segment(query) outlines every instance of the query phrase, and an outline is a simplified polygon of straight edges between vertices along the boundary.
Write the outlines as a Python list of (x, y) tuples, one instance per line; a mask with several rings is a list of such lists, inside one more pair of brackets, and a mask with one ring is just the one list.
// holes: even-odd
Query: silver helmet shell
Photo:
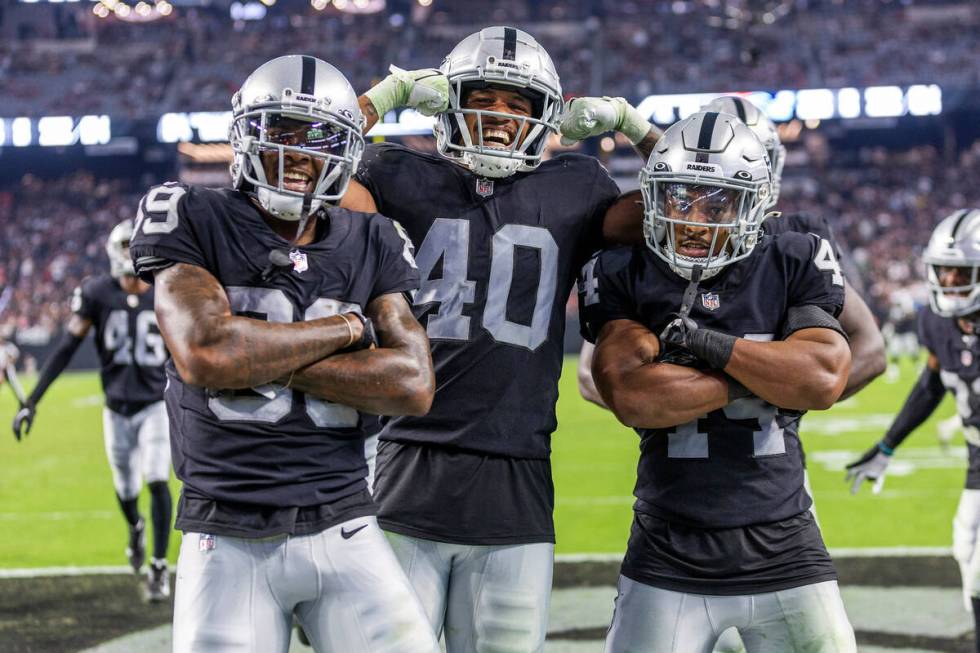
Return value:
[[(526, 32), (510, 27), (497, 26), (486, 28), (463, 39), (444, 60), (440, 70), (449, 80), (449, 108), (438, 115), (434, 128), (439, 154), (458, 162), (478, 175), (494, 178), (506, 177), (516, 172), (533, 170), (540, 164), (544, 148), (549, 135), (557, 132), (559, 118), (564, 104), (558, 74), (550, 57), (542, 46)], [(466, 92), (473, 87), (483, 87), (491, 85), (517, 90), (532, 100), (532, 117), (523, 117), (507, 113), (463, 108)], [(528, 129), (525, 139), (516, 138), (508, 147), (495, 147), (485, 143), (483, 137), (483, 120), (484, 116), (495, 116), (518, 121), (517, 135)], [(467, 115), (476, 115), (477, 135), (475, 140), (464, 122)]]
[[(233, 116), (230, 132), (230, 140), (234, 155), (231, 171), (234, 187), (252, 193), (265, 210), (284, 221), (304, 221), (323, 206), (339, 203), (363, 154), (364, 142), (361, 130), (364, 121), (354, 90), (344, 75), (330, 63), (305, 55), (287, 55), (268, 61), (253, 72), (232, 99)], [(268, 129), (277, 120), (284, 117), (316, 124), (329, 136), (324, 146), (316, 148), (284, 144), (271, 140)], [(285, 155), (290, 152), (305, 155), (324, 162), (312, 192), (306, 193), (284, 188)], [(279, 175), (274, 185), (267, 179), (261, 158), (262, 152), (272, 152), (278, 155)]]
[(781, 143), (776, 125), (766, 114), (749, 101), (742, 97), (733, 95), (718, 97), (702, 107), (701, 111), (717, 111), (731, 114), (736, 116), (752, 130), (762, 143), (766, 150), (769, 157), (773, 172), (772, 188), (768, 208), (774, 207), (778, 200), (781, 183), (781, 177), (785, 161), (786, 148)]
[[(935, 227), (923, 255), (926, 270), (931, 310), (942, 317), (964, 317), (980, 311), (980, 209), (961, 209), (946, 217)], [(970, 281), (966, 286), (944, 287), (940, 283), (939, 267), (962, 267), (968, 269)]]
[[(719, 112), (698, 112), (674, 124), (665, 131), (640, 173), (640, 185), (644, 203), (643, 231), (647, 246), (681, 276), (690, 280), (694, 267), (701, 267), (703, 280), (715, 275), (726, 266), (747, 257), (756, 245), (771, 190), (772, 174), (766, 150), (752, 131), (733, 115)], [(676, 184), (733, 190), (737, 191), (734, 202), (735, 212), (730, 222), (706, 225), (711, 231), (711, 244), (706, 257), (688, 257), (678, 253), (675, 241), (675, 227), (687, 225), (705, 227), (703, 223), (668, 217), (665, 210), (666, 186)]]
[(129, 253), (129, 246), (133, 235), (134, 223), (132, 219), (126, 219), (115, 226), (111, 231), (106, 242), (106, 251), (109, 259), (111, 277), (120, 278), (124, 276), (135, 276), (134, 264)]

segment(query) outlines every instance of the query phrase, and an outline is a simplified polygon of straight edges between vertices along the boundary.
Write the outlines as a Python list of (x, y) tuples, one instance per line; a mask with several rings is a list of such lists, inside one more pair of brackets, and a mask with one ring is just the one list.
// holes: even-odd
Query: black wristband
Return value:
[(373, 325), (373, 321), (360, 313), (355, 311), (351, 313), (362, 322), (362, 331), (361, 338), (345, 349), (355, 351), (368, 348), (373, 345), (378, 346), (377, 336)]
[(690, 350), (701, 359), (712, 369), (720, 370), (725, 368), (730, 360), (735, 342), (737, 337), (708, 329), (700, 328), (687, 334), (687, 345)]

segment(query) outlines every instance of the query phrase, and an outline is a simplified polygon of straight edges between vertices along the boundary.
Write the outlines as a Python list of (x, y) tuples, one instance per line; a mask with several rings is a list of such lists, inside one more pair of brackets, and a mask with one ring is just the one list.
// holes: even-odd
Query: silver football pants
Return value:
[(855, 653), (857, 649), (853, 630), (847, 618), (836, 581), (828, 581), (774, 592), (739, 596), (705, 596), (660, 589), (620, 576), (614, 614), (605, 647), (606, 653), (710, 653), (721, 633), (732, 626), (739, 629), (747, 653)]
[(396, 555), (418, 596), (437, 635), (444, 634), (447, 653), (539, 653), (544, 647), (553, 571), (554, 545), (550, 543), (511, 545), (465, 545), (437, 542), (389, 532), (388, 536)]
[(183, 536), (177, 570), (173, 639), (173, 653), (287, 653), (294, 614), (318, 653), (438, 653), (438, 644), (421, 606), (374, 517), (360, 517), (312, 535), (250, 539), (192, 533)]
[(171, 454), (169, 436), (169, 425), (166, 408), (163, 400), (151, 404), (128, 418), (107, 408), (103, 409), (104, 442), (107, 457), (111, 467), (114, 485), (117, 495), (124, 500), (136, 498), (140, 492), (143, 482), (168, 481), (171, 467)]

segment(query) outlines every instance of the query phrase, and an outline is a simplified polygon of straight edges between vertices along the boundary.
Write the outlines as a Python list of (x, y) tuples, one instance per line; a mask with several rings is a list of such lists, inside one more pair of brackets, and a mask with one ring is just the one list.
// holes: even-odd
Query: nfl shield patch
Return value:
[(302, 273), (308, 269), (308, 260), (306, 254), (298, 250), (294, 250), (289, 253), (289, 257), (293, 264), (293, 269), (298, 273)]
[(961, 350), (961, 364), (965, 367), (969, 367), (973, 362), (973, 353), (969, 350)]
[(210, 534), (199, 534), (199, 551), (204, 552), (214, 550), (216, 545), (215, 536)]
[(704, 308), (710, 311), (716, 311), (720, 306), (720, 296), (716, 293), (702, 293), (701, 297)]
[(478, 178), (476, 181), (476, 193), (483, 197), (487, 197), (493, 194), (494, 186), (494, 180)]

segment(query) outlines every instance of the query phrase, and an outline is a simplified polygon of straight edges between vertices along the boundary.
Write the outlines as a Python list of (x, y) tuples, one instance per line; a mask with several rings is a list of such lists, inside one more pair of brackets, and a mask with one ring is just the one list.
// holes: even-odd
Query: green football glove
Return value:
[(559, 129), (564, 146), (575, 142), (610, 131), (617, 131), (624, 134), (634, 145), (641, 141), (649, 132), (652, 126), (639, 112), (622, 97), (581, 97), (570, 100), (560, 119)]
[(449, 102), (449, 81), (438, 69), (425, 69), (406, 71), (392, 65), (389, 69), (391, 74), (365, 93), (375, 108), (379, 116), (383, 116), (393, 109), (401, 107), (409, 107), (426, 116), (431, 116), (447, 109)]

